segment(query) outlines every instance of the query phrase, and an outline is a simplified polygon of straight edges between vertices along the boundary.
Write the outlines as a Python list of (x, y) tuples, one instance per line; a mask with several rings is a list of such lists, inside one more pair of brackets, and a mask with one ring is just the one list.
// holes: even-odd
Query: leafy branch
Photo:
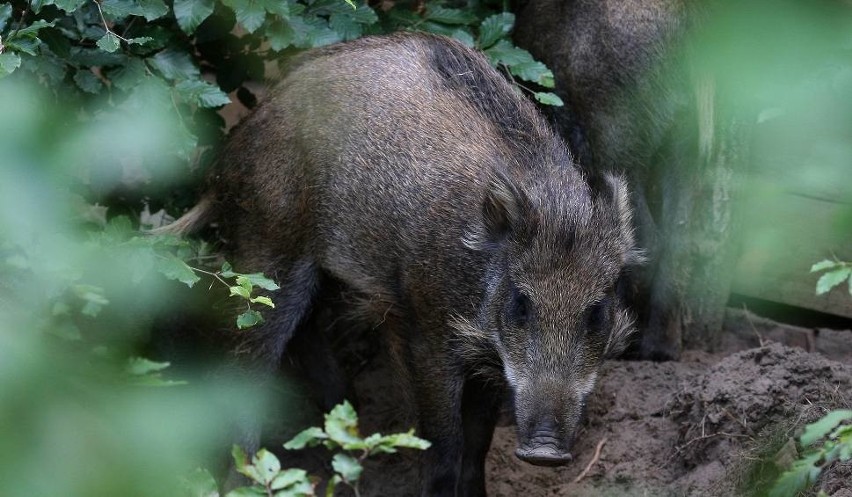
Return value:
[(786, 497), (793, 496), (813, 485), (823, 470), (831, 464), (837, 461), (847, 461), (852, 459), (852, 425), (841, 424), (852, 419), (852, 410), (835, 410), (827, 414), (817, 422), (807, 425), (799, 440), (802, 447), (808, 447), (821, 439), (825, 439), (821, 446), (813, 448), (798, 460), (794, 462), (791, 468), (782, 474), (769, 493), (769, 497)]
[(329, 481), (325, 496), (331, 496), (337, 484), (343, 483), (352, 488), (356, 496), (360, 496), (358, 484), (363, 468), (363, 462), (372, 455), (383, 453), (396, 453), (399, 448), (427, 449), (431, 444), (427, 441), (415, 436), (412, 431), (388, 435), (374, 434), (363, 438), (358, 428), (358, 417), (352, 405), (346, 401), (326, 413), (324, 427), (311, 427), (301, 432), (283, 446), (287, 450), (296, 450), (321, 445), (331, 450), (343, 450), (333, 455), (332, 464), (335, 474)]
[(821, 295), (826, 293), (836, 286), (841, 285), (844, 281), (848, 281), (850, 295), (852, 295), (852, 262), (847, 262), (836, 260), (830, 260), (826, 259), (814, 264), (810, 270), (811, 273), (824, 272), (816, 283), (816, 294)]

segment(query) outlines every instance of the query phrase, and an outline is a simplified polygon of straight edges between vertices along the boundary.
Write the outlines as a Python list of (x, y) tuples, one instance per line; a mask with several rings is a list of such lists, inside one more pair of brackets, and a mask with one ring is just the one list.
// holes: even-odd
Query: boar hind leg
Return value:
[(305, 325), (301, 326), (287, 348), (287, 356), (297, 362), (305, 377), (315, 389), (314, 399), (325, 413), (348, 398), (355, 405), (351, 385), (347, 380), (343, 370), (336, 357), (330, 340), (338, 331), (345, 332), (342, 327), (346, 325), (338, 316), (334, 309), (323, 306), (314, 310), (310, 318)]
[(485, 481), (485, 462), (501, 407), (501, 396), (481, 379), (470, 379), (465, 383), (462, 398), (462, 415), (464, 434), (464, 446), (458, 495), (465, 497), (482, 497), (486, 496)]

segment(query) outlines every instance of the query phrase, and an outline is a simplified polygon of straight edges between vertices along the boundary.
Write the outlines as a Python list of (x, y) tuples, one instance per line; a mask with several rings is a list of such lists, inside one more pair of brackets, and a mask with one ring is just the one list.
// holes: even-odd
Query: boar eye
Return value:
[(527, 323), (529, 319), (530, 305), (528, 297), (520, 293), (517, 289), (513, 289), (512, 294), (512, 299), (509, 311), (509, 317), (516, 325), (521, 326)]
[(589, 307), (587, 317), (587, 327), (592, 331), (598, 332), (605, 331), (608, 318), (608, 314), (610, 303), (610, 298), (605, 296), (605, 298)]

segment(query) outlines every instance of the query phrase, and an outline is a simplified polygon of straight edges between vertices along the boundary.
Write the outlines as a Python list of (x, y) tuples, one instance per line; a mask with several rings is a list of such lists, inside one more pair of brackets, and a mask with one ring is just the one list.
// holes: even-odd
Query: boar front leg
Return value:
[(459, 484), (460, 474), (460, 465), (464, 448), (461, 409), (463, 374), (459, 361), (454, 359), (446, 344), (426, 343), (427, 339), (418, 333), (420, 340), (416, 340), (409, 349), (410, 353), (407, 359), (413, 390), (418, 411), (419, 436), (431, 442), (432, 446), (422, 454), (420, 480), (421, 495), (433, 497), (454, 497)]
[(502, 397), (498, 389), (491, 385), (486, 384), (485, 380), (473, 378), (465, 381), (462, 399), (462, 413), (464, 433), (464, 447), (461, 470), (461, 479), (459, 483), (458, 495), (465, 497), (486, 497), (485, 478), (485, 462), (487, 453), (490, 447), (494, 431), (502, 403)]

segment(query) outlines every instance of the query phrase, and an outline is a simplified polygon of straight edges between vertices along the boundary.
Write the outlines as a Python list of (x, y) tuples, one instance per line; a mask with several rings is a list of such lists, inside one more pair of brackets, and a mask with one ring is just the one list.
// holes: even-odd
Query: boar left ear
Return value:
[(481, 207), (481, 218), (477, 224), (470, 228), (464, 237), (463, 242), (467, 247), (476, 250), (487, 250), (495, 247), (512, 232), (517, 232), (529, 226), (532, 221), (530, 217), (530, 201), (527, 195), (514, 180), (502, 171), (495, 171), (490, 175), (486, 184)]
[(622, 262), (625, 266), (640, 265), (645, 263), (646, 259), (643, 251), (636, 246), (633, 223), (632, 208), (630, 202), (630, 192), (626, 182), (623, 177), (607, 173), (604, 176), (607, 184), (611, 190), (613, 202), (618, 218), (618, 222), (621, 245)]
[(609, 358), (615, 358), (622, 354), (629, 344), (631, 335), (635, 333), (636, 329), (634, 323), (633, 315), (628, 310), (621, 308), (616, 311), (614, 318), (613, 324), (604, 352), (604, 357)]

